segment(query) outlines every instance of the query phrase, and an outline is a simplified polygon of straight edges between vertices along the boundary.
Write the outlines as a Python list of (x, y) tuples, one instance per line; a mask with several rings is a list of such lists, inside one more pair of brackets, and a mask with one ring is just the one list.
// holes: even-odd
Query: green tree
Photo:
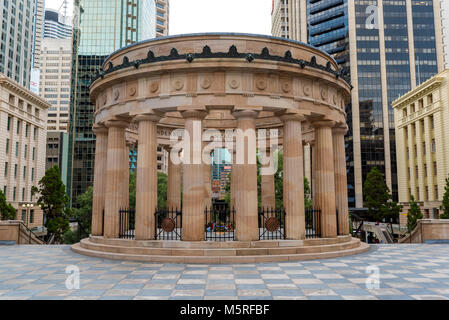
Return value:
[(275, 199), (276, 209), (284, 208), (283, 207), (283, 152), (279, 151), (273, 155), (278, 157), (278, 169), (276, 173), (275, 174)]
[(136, 172), (134, 171), (130, 171), (129, 180), (129, 204), (130, 208), (135, 208), (136, 206)]
[(363, 190), (365, 199), (365, 205), (368, 209), (368, 212), (371, 217), (378, 221), (395, 217), (398, 217), (402, 207), (392, 200), (392, 196), (385, 180), (384, 176), (378, 168), (374, 166), (368, 174), (365, 181)]
[[(71, 217), (76, 219), (81, 225), (81, 227), (85, 233), (89, 234), (91, 233), (92, 215), (93, 191), (93, 187), (90, 185), (84, 193), (78, 196), (77, 201), (77, 207), (71, 209)], [(69, 230), (64, 233), (63, 239), (65, 244), (70, 244), (79, 242), (85, 235), (81, 233), (77, 230), (73, 231)]]
[(417, 202), (415, 200), (413, 195), (411, 195), (409, 204), (410, 208), (408, 211), (407, 218), (407, 228), (409, 233), (413, 231), (415, 229), (418, 220), (423, 218), (423, 214), (422, 214)]
[(14, 220), (16, 217), (16, 211), (14, 207), (10, 204), (6, 202), (6, 198), (2, 191), (0, 191), (0, 216), (1, 220)]
[(37, 203), (41, 208), (44, 214), (47, 218), (45, 225), (47, 229), (48, 235), (50, 237), (54, 236), (54, 241), (60, 244), (63, 240), (63, 234), (69, 230), (69, 222), (68, 218), (70, 215), (71, 211), (68, 207), (69, 203), (69, 198), (66, 192), (65, 186), (61, 180), (59, 166), (54, 166), (46, 171), (45, 175), (39, 182), (39, 188), (32, 186), (32, 195), (38, 193), (39, 197)]
[(440, 216), (441, 219), (449, 219), (449, 176), (446, 180), (445, 192), (443, 198), (442, 202), (442, 206), (440, 208), (443, 212)]
[(309, 182), (307, 178), (305, 176), (304, 178), (304, 206), (306, 210), (308, 209), (312, 209), (313, 207), (313, 201), (311, 198), (311, 190)]
[(157, 193), (158, 191), (158, 207), (161, 208), (165, 208), (166, 206), (167, 192), (167, 181), (168, 179), (166, 174), (164, 173), (158, 172), (157, 176), (158, 180), (157, 182), (158, 186)]

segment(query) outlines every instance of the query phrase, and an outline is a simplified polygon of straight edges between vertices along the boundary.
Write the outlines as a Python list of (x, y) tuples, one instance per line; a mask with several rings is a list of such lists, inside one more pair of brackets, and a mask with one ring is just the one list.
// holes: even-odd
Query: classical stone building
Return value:
[[(106, 59), (99, 77), (91, 85), (91, 98), (95, 106), (96, 159), (95, 163), (92, 236), (73, 247), (75, 251), (86, 254), (131, 259), (127, 254), (138, 255), (131, 258), (148, 261), (204, 262), (249, 261), (303, 259), (306, 252), (318, 252), (320, 245), (329, 244), (328, 253), (320, 256), (349, 254), (366, 250), (359, 240), (349, 237), (344, 141), (346, 129), (344, 107), (350, 96), (350, 85), (331, 57), (320, 50), (300, 43), (261, 35), (205, 34), (168, 37), (141, 42), (115, 52)], [(211, 201), (210, 152), (219, 147), (228, 149), (233, 156), (231, 175), (231, 211), (208, 212)], [(256, 156), (258, 148), (264, 158), (261, 173), (272, 187), (261, 190), (274, 198), (274, 171), (266, 167), (279, 143), (283, 149), (283, 207), (264, 211), (258, 207), (257, 168)], [(303, 173), (303, 146), (307, 143), (314, 143), (315, 207), (319, 209), (309, 225), (304, 207)], [(167, 204), (181, 209), (174, 212), (157, 208), (156, 147), (163, 144), (169, 151)], [(128, 185), (127, 140), (133, 135), (138, 147), (135, 218), (129, 210)], [(308, 231), (318, 232), (314, 248), (302, 248), (309, 245)], [(133, 241), (130, 249), (123, 248), (126, 241)], [(213, 243), (217, 239), (228, 243)], [(163, 240), (179, 240), (167, 243)]]
[[(449, 130), (448, 126), (449, 120), (449, 69), (446, 69), (399, 98), (393, 102), (395, 113), (396, 140), (398, 160), (399, 201), (405, 206), (406, 212), (411, 195), (420, 203), (425, 218), (438, 218), (445, 189), (445, 180), (449, 175)], [(406, 215), (401, 215), (401, 224), (406, 224)]]
[(0, 179), (0, 185), (7, 201), (17, 209), (17, 219), (22, 219), (31, 228), (43, 225), (42, 212), (36, 204), (36, 197), (31, 196), (31, 186), (37, 186), (39, 181), (45, 173), (46, 133), (47, 109), (51, 106), (48, 102), (12, 80), (4, 76), (0, 76)]

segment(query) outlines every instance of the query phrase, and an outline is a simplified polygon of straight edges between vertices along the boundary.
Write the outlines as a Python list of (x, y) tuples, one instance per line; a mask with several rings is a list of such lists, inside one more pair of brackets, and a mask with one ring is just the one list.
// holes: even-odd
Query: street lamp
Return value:
[(26, 225), (28, 228), (29, 224), (29, 214), (30, 210), (34, 207), (34, 204), (32, 203), (24, 203), (23, 202), (22, 207), (26, 212)]

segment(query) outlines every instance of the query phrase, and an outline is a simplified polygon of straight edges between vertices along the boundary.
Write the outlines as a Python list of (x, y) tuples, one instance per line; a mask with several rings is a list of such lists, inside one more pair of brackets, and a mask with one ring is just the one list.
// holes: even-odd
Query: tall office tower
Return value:
[(34, 11), (33, 23), (34, 27), (33, 38), (33, 57), (32, 68), (38, 69), (40, 64), (40, 57), (41, 43), (43, 32), (43, 26), (44, 4), (44, 0), (34, 0), (35, 4)]
[(77, 196), (83, 193), (93, 182), (93, 176), (95, 149), (95, 136), (92, 130), (94, 119), (95, 106), (91, 102), (89, 96), (89, 86), (91, 81), (100, 70), (104, 59), (111, 53), (120, 48), (142, 40), (155, 37), (155, 0), (74, 0), (72, 71), (71, 100), (70, 107), (69, 162), (67, 187), (72, 205), (76, 204)]
[(292, 39), (299, 41), (306, 42), (307, 44), (307, 23), (306, 25), (307, 17), (307, 0), (273, 0), (271, 17), (272, 15), (272, 35), (274, 36)]
[(59, 39), (72, 38), (72, 27), (69, 21), (69, 17), (62, 16), (57, 10), (47, 9), (45, 11), (43, 38), (50, 38)]
[[(442, 70), (444, 66), (442, 48), (440, 0), (306, 0), (307, 6), (306, 21), (300, 21), (301, 28), (307, 25), (308, 43), (333, 55), (337, 62), (350, 74), (353, 87), (352, 94), (352, 103), (347, 106), (347, 119), (349, 131), (346, 137), (346, 149), (348, 172), (348, 185), (349, 207), (363, 208), (363, 182), (371, 169), (376, 166), (384, 172), (388, 186), (392, 191), (394, 199), (398, 198), (394, 117), (391, 105), (392, 101)], [(290, 21), (290, 11), (288, 15)]]
[(20, 0), (22, 1), (1, 1), (0, 6), (0, 18), (2, 23), (0, 45), (0, 72), (24, 86), (30, 88), (30, 74), (32, 66), (33, 52), (33, 33), (35, 1), (26, 0), (28, 1)]
[(156, 37), (167, 36), (169, 33), (169, 0), (156, 0)]
[(443, 40), (445, 56), (445, 68), (449, 68), (449, 1), (442, 1), (441, 5), (442, 7), (441, 13), (442, 17), (443, 35)]

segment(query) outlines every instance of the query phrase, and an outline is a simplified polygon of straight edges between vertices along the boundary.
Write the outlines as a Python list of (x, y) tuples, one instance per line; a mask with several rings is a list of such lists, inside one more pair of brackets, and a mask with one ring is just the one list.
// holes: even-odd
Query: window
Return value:
[(426, 155), (426, 144), (424, 141), (422, 144), (423, 152), (423, 154)]
[(416, 112), (415, 111), (415, 104), (413, 104), (410, 106), (411, 112), (412, 113)]
[(34, 168), (32, 168), (31, 173), (31, 181), (34, 181)]
[(33, 147), (32, 155), (32, 159), (34, 162), (35, 158), (35, 147)]
[(27, 147), (29, 146), (25, 145), (24, 148), (24, 159), (28, 158), (27, 157), (27, 153), (28, 149)]
[(435, 199), (438, 199), (439, 198), (438, 185), (435, 185)]
[(26, 170), (27, 172), (26, 167), (25, 165), (23, 168), (23, 177), (24, 181), (26, 177)]
[(424, 176), (427, 177), (427, 164), (424, 164)]
[(437, 175), (437, 163), (435, 160), (433, 163), (433, 172), (434, 176)]
[(29, 128), (29, 124), (26, 124), (25, 137), (28, 137)]
[(17, 164), (15, 164), (14, 169), (14, 177), (16, 180), (17, 176)]
[(25, 188), (22, 188), (22, 201), (25, 201)]
[(435, 139), (432, 139), (432, 152), (435, 153), (436, 151), (436, 146)]
[(28, 222), (33, 223), (34, 223), (34, 209), (33, 209), (31, 210), (30, 211), (30, 220), (29, 218), (30, 221)]
[(13, 201), (17, 200), (16, 199), (16, 187), (14, 187), (13, 190)]
[(433, 102), (433, 96), (434, 95), (430, 94), (427, 96), (427, 101), (428, 105), (432, 104)]
[(416, 174), (416, 178), (418, 178), (419, 174), (419, 169), (417, 165), (415, 168)]
[(8, 171), (8, 162), (5, 162), (5, 167), (4, 176), (7, 177)]
[(8, 138), (6, 141), (6, 154), (10, 153), (9, 152), (9, 145), (10, 141)]
[(425, 200), (428, 200), (429, 198), (429, 189), (427, 185), (425, 188)]
[(7, 186), (4, 186), (3, 189), (3, 193), (6, 198), (7, 198)]
[(431, 129), (434, 129), (434, 117), (432, 116), (430, 116), (430, 125)]
[(18, 157), (19, 151), (19, 142), (16, 142), (16, 145), (15, 156)]
[(10, 131), (11, 124), (12, 118), (11, 116), (8, 116), (7, 126), (7, 130)]
[(418, 110), (421, 110), (423, 107), (423, 99), (420, 99), (418, 102)]
[(33, 139), (36, 140), (37, 136), (37, 128), (35, 127), (33, 131)]
[(26, 210), (22, 210), (22, 216), (21, 220), (25, 222), (26, 222)]
[(21, 124), (20, 120), (17, 120), (17, 129), (16, 133), (19, 134), (20, 134), (20, 128)]

